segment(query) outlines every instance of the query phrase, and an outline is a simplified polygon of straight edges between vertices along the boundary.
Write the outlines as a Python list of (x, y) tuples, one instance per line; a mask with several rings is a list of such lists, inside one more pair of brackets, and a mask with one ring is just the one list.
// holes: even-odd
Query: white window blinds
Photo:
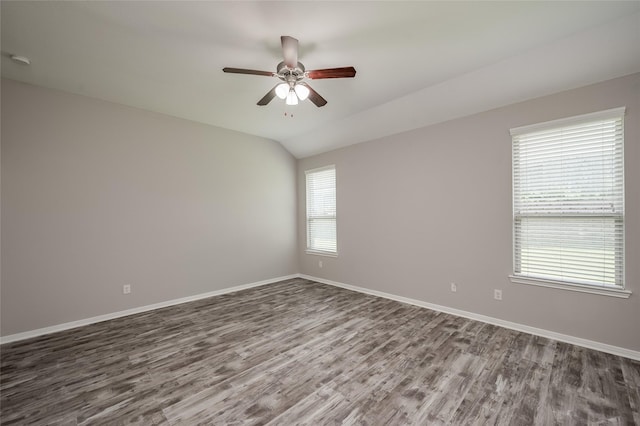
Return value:
[(624, 288), (624, 183), (623, 160), (623, 127), (624, 107), (597, 113), (511, 130), (513, 141), (513, 222), (514, 244), (514, 275), (577, 284), (616, 288)]
[(306, 171), (306, 194), (307, 216), (307, 250), (309, 251), (330, 253), (335, 254), (337, 251), (336, 232), (336, 175), (335, 166), (332, 166)]

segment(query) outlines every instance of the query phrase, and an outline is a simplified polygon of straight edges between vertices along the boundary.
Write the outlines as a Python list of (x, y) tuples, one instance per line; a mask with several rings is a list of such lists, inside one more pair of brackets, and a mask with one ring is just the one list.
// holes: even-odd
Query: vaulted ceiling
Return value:
[[(273, 139), (299, 158), (532, 98), (640, 71), (640, 2), (540, 2), (476, 2), (222, 2), (148, 1), (114, 2), (1, 1), (2, 77), (101, 99)], [(317, 80), (309, 82), (329, 103), (320, 109), (308, 101), (289, 107), (277, 98), (265, 107), (255, 103), (278, 82), (274, 77), (224, 74), (223, 66), (273, 71), (282, 58), (280, 35), (290, 35), (300, 40), (299, 60), (309, 69), (355, 66), (356, 78)], [(12, 62), (10, 55), (26, 56), (32, 61), (29, 67)]]

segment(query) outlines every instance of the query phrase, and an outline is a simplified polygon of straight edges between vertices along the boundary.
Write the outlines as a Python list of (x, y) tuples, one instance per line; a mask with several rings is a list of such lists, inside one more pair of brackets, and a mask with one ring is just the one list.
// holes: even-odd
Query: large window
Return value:
[(307, 251), (320, 254), (337, 255), (336, 228), (336, 171), (334, 165), (306, 171), (306, 199), (307, 217), (306, 221), (307, 227)]
[(513, 140), (513, 199), (514, 271), (511, 281), (575, 289), (604, 294), (618, 291), (618, 296), (625, 297), (624, 293), (624, 214), (623, 127), (624, 107), (510, 130)]

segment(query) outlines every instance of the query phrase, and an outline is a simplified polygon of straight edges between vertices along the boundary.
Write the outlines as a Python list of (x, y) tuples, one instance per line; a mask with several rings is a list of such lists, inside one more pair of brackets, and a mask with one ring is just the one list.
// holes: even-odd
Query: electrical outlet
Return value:
[(502, 300), (502, 290), (496, 289), (494, 289), (494, 299), (497, 300)]
[(123, 294), (130, 294), (131, 292), (131, 285), (123, 285)]
[(319, 268), (323, 268), (323, 261), (321, 260), (319, 260), (318, 263)]
[(451, 291), (452, 292), (457, 292), (457, 286), (456, 284), (452, 282), (450, 285)]

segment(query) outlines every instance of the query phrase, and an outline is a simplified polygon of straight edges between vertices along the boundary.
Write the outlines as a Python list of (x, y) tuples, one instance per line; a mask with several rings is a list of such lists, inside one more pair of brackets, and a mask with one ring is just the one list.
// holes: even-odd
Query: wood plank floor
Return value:
[(231, 425), (350, 424), (384, 425), (393, 424), (547, 425), (554, 424), (640, 424), (640, 363), (635, 361), (409, 305), (298, 279), (287, 281), (109, 321), (1, 346), (0, 404), (2, 424), (227, 424)]

